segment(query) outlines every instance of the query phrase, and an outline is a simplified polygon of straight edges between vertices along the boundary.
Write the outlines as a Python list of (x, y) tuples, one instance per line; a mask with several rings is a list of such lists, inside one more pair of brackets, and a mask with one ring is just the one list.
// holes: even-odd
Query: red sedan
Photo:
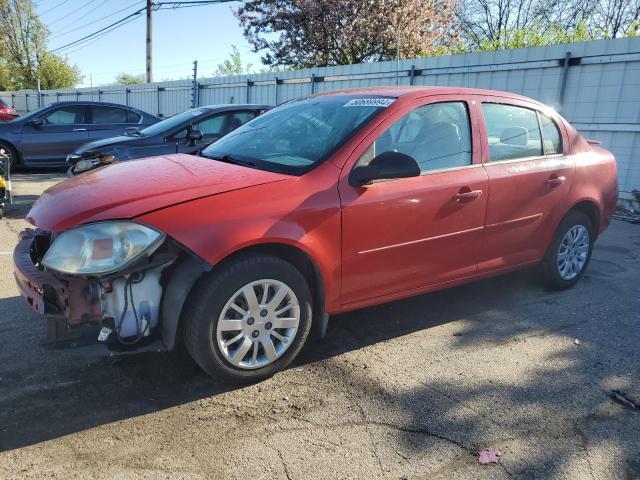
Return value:
[(13, 107), (0, 98), (0, 122), (5, 122), (14, 120), (19, 115)]
[(329, 315), (436, 290), (528, 267), (537, 267), (544, 284), (556, 290), (573, 286), (586, 271), (595, 239), (609, 224), (617, 199), (616, 162), (611, 152), (587, 142), (562, 116), (534, 100), (508, 93), (472, 89), (430, 88), (385, 88), (339, 91), (290, 101), (256, 118), (204, 150), (202, 156), (168, 155), (118, 164), (67, 180), (45, 191), (26, 219), (38, 229), (24, 232), (15, 252), (15, 274), (22, 294), (37, 311), (62, 316), (69, 326), (88, 325), (100, 330), (99, 339), (113, 349), (134, 348), (157, 341), (170, 350), (179, 339), (207, 373), (237, 380), (262, 379), (287, 366), (299, 352), (313, 327), (322, 336)]

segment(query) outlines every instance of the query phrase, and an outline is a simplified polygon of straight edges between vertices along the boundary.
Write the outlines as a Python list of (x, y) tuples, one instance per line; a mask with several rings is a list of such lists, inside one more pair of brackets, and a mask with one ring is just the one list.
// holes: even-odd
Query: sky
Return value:
[[(238, 47), (244, 64), (252, 64), (257, 71), (261, 68), (260, 55), (252, 52), (232, 11), (239, 6), (240, 1), (187, 8), (153, 11), (153, 81), (184, 78), (192, 75), (193, 60), (198, 60), (198, 77), (211, 76), (216, 67), (229, 56), (233, 45)], [(57, 52), (78, 66), (84, 78), (80, 86), (95, 86), (113, 83), (119, 73), (141, 74), (145, 72), (145, 48), (146, 22), (144, 12), (129, 23), (94, 41)], [(41, 19), (51, 32), (48, 44), (51, 51), (107, 26), (145, 6), (146, 0), (40, 0), (37, 9)]]

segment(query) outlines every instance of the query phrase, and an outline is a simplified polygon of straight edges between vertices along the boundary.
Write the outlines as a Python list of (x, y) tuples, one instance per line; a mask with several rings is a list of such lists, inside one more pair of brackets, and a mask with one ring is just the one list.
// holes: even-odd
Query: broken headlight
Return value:
[(103, 275), (116, 272), (130, 265), (142, 256), (151, 254), (162, 242), (166, 238), (164, 234), (150, 227), (139, 223), (127, 221), (108, 221), (84, 225), (66, 231), (57, 236), (42, 260), (42, 264), (49, 269), (68, 274), (89, 275)]

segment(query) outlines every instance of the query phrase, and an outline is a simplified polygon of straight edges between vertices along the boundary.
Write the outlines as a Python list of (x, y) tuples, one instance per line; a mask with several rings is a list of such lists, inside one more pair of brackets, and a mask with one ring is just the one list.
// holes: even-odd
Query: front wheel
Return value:
[(0, 150), (4, 151), (4, 155), (8, 158), (10, 168), (15, 168), (18, 164), (18, 155), (15, 149), (9, 144), (3, 141), (0, 141)]
[(264, 379), (285, 368), (297, 355), (306, 341), (311, 325), (312, 299), (306, 280), (294, 266), (282, 259), (267, 255), (247, 255), (231, 261), (203, 279), (189, 297), (188, 305), (183, 316), (185, 344), (190, 354), (205, 372), (213, 376), (235, 381), (254, 381)]
[(584, 213), (577, 211), (572, 211), (562, 220), (557, 229), (547, 252), (540, 266), (541, 280), (546, 287), (555, 290), (560, 290), (572, 287), (584, 274), (591, 258), (595, 235), (594, 227), (589, 219)]

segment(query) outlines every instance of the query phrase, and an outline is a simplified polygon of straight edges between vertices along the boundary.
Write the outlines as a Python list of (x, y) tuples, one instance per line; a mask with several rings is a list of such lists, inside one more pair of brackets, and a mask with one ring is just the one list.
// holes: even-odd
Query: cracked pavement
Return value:
[[(15, 176), (14, 187), (19, 204), (11, 207), (0, 225), (0, 478), (120, 478), (331, 479), (548, 478), (640, 479), (640, 411), (614, 403), (608, 394), (617, 389), (640, 401), (640, 226), (615, 221), (597, 243), (588, 275), (571, 291), (548, 293), (536, 285), (526, 271), (333, 317), (325, 340), (308, 345), (291, 368), (260, 384), (236, 388), (208, 378), (183, 354), (147, 353), (107, 359), (81, 349), (56, 350), (44, 345), (45, 325), (19, 298), (11, 273), (11, 251), (29, 205), (44, 187), (58, 181), (60, 173), (26, 173)], [(500, 465), (478, 465), (476, 454), (489, 447), (502, 452)]]

